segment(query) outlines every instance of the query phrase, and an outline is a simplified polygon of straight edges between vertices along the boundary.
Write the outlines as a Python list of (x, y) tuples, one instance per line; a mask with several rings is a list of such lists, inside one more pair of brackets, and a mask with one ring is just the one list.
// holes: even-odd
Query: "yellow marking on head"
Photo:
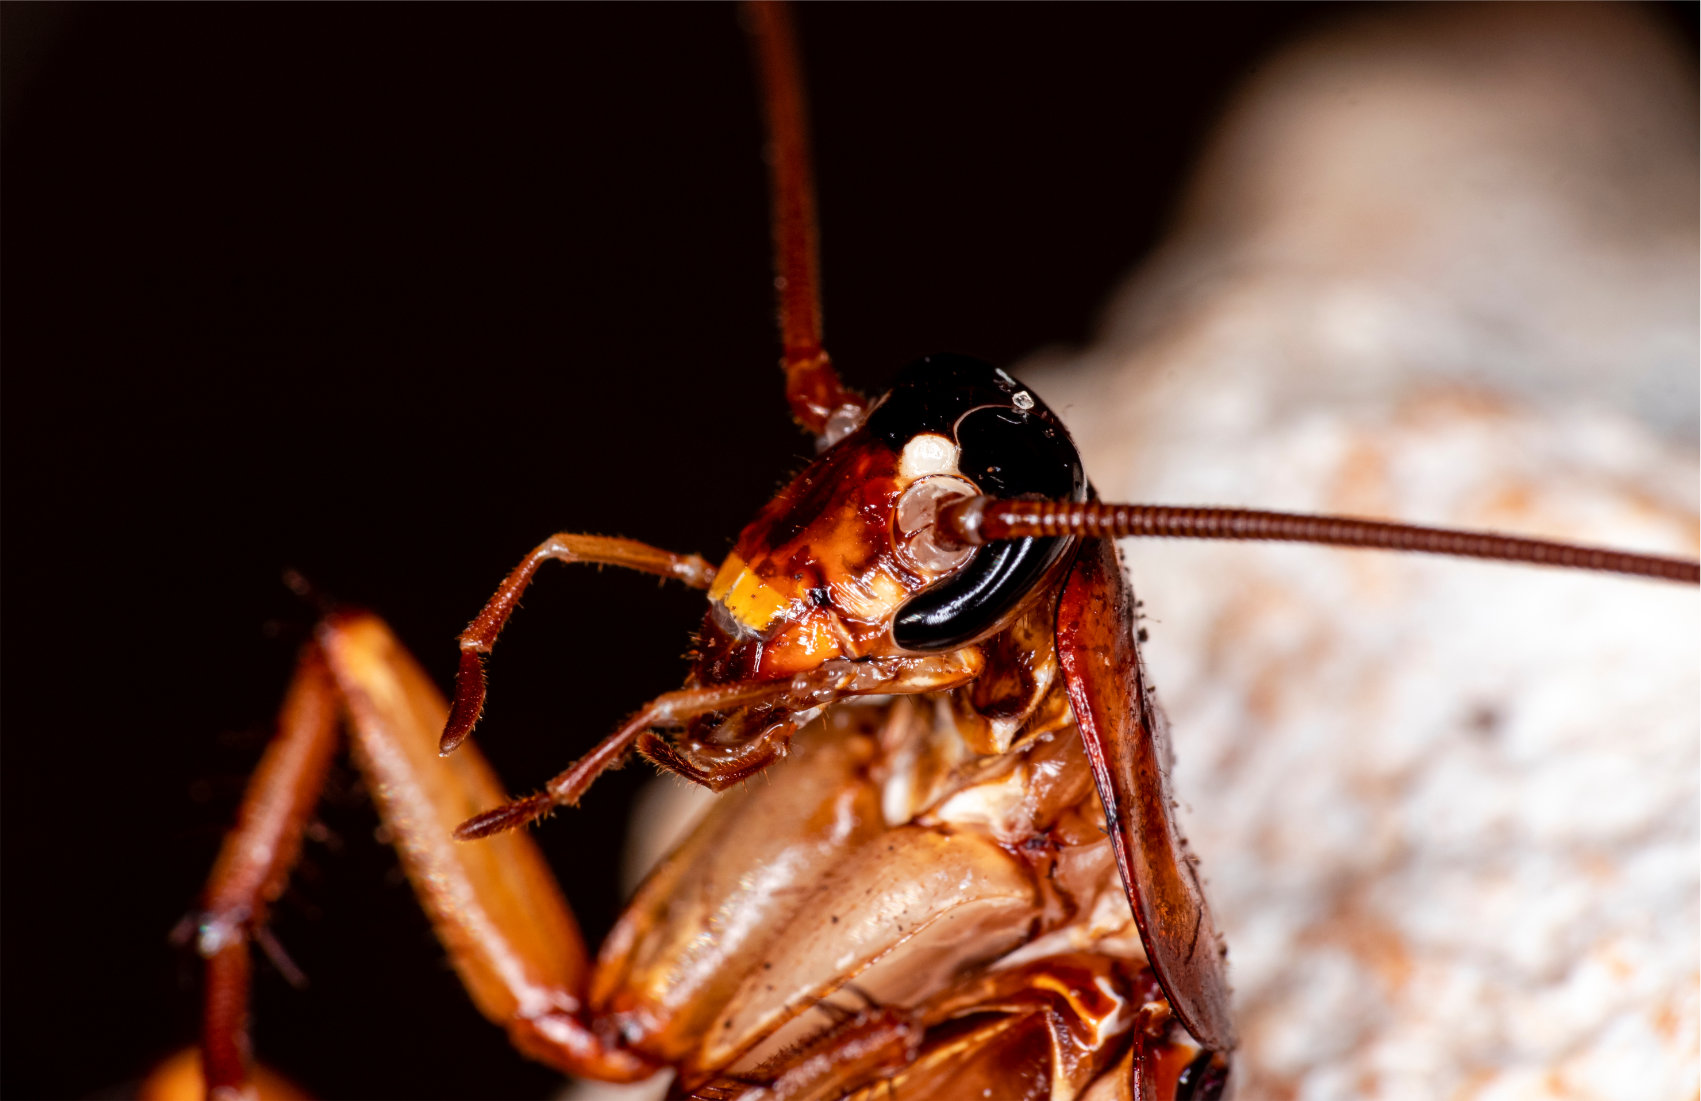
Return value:
[(736, 554), (731, 554), (718, 571), (709, 593), (710, 599), (720, 603), (735, 620), (749, 630), (759, 632), (767, 628), (790, 603), (788, 598), (755, 575), (744, 560)]

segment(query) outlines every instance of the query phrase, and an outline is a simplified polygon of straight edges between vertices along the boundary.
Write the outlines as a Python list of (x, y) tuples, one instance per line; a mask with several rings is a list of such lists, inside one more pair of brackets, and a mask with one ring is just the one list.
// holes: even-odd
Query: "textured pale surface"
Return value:
[[(1294, 548), (1127, 543), (1124, 551), (1152, 633), (1146, 656), (1173, 727), (1178, 793), (1231, 954), (1247, 1096), (1261, 1098), (1688, 1098), (1697, 1094), (1699, 602), (1693, 589), (1511, 567)], [(1018, 369), (1073, 428), (1099, 490), (1109, 499), (1334, 511), (1523, 532), (1693, 555), (1697, 552), (1695, 130), (1692, 80), (1628, 12), (1515, 8), (1400, 12), (1290, 52), (1241, 101), (1205, 162), (1183, 230), (1112, 306), (1100, 345)]]
[[(1111, 304), (1098, 345), (1015, 368), (1071, 423), (1097, 486), (1108, 498), (1353, 512), (1697, 553), (1696, 160), (1692, 77), (1630, 11), (1514, 8), (1406, 10), (1340, 29), (1263, 66), (1204, 160), (1188, 213), (1171, 244)], [(1126, 543), (1123, 550), (1149, 619), (1148, 662), (1173, 726), (1179, 796), (1231, 952), (1247, 1098), (1579, 1099), (1696, 1097), (1698, 1008), (1698, 725), (1701, 612), (1692, 589), (1509, 567), (1288, 548)], [(574, 1098), (639, 1096), (587, 1085)]]

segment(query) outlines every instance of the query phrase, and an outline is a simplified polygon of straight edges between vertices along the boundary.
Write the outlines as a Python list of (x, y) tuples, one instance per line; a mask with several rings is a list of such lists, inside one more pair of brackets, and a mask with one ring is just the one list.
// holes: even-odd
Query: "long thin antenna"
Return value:
[(1468, 557), (1638, 576), (1691, 584), (1701, 583), (1701, 562), (1484, 532), (1427, 527), (1348, 517), (1222, 508), (1056, 501), (1001, 500), (974, 496), (948, 505), (940, 510), (938, 525), (943, 538), (962, 546), (1032, 536), (1148, 537), (1297, 542), (1355, 548)]
[(818, 234), (806, 104), (791, 13), (785, 3), (746, 2), (741, 11), (752, 40), (756, 68), (763, 95), (768, 144), (777, 297), (787, 397), (794, 417), (805, 429), (820, 435), (833, 412), (847, 405), (860, 408), (861, 400), (843, 387), (822, 344), (822, 317), (819, 293)]

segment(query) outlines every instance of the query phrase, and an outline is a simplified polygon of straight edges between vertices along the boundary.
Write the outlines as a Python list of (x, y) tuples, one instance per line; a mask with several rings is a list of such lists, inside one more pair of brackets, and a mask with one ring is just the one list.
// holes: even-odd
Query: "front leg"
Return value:
[[(975, 679), (985, 666), (985, 655), (977, 646), (942, 653), (852, 660), (836, 659), (782, 681), (743, 681), (677, 690), (654, 698), (571, 766), (550, 780), (541, 792), (505, 803), (464, 821), (455, 831), (456, 838), (468, 841), (491, 837), (535, 821), (560, 806), (574, 806), (598, 776), (623, 764), (635, 747), (657, 765), (717, 791), (756, 774), (784, 754), (790, 735), (806, 715), (835, 702), (860, 696), (918, 694), (945, 691)], [(692, 719), (719, 712), (736, 716), (742, 725), (755, 717), (757, 733), (741, 737), (726, 746), (707, 746), (689, 739), (674, 745), (654, 732), (658, 729), (679, 729)]]
[(472, 731), (481, 713), (487, 690), (483, 662), (539, 567), (549, 561), (619, 566), (682, 581), (698, 589), (709, 589), (715, 574), (714, 566), (698, 555), (680, 555), (629, 539), (558, 532), (533, 549), (505, 578), (489, 601), (459, 637), (460, 659), (456, 676), (453, 706), (442, 729), (439, 751), (446, 756), (458, 747)]

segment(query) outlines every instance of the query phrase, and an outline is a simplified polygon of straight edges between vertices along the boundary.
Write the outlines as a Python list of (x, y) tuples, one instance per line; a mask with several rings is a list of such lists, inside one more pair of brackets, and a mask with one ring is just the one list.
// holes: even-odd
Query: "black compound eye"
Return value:
[[(1061, 423), (1028, 389), (1004, 372), (969, 356), (930, 356), (904, 369), (890, 392), (870, 414), (866, 428), (898, 451), (917, 435), (930, 432), (954, 440), (960, 449), (958, 468), (988, 496), (1086, 500), (1088, 489), (1077, 451)], [(911, 652), (934, 652), (963, 646), (1000, 628), (1072, 544), (1068, 537), (1022, 539), (987, 545), (956, 573), (904, 603), (893, 622), (893, 642)]]

